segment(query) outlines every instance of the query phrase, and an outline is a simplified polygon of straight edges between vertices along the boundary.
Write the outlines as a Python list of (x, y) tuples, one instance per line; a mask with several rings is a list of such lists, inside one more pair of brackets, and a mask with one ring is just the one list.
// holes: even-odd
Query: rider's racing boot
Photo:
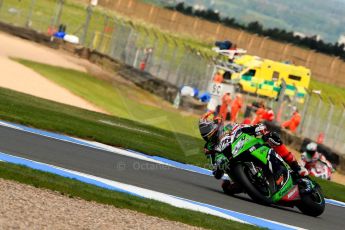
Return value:
[(297, 161), (293, 161), (290, 165), (291, 169), (294, 171), (297, 178), (296, 178), (300, 193), (303, 194), (309, 193), (313, 191), (313, 185), (308, 176), (309, 174), (308, 170), (303, 166), (300, 166)]
[(311, 181), (306, 177), (304, 178), (300, 178), (297, 182), (299, 188), (300, 194), (305, 194), (313, 192), (313, 185)]
[(297, 174), (298, 174), (299, 177), (307, 177), (309, 174), (308, 170), (303, 166), (299, 165), (297, 161), (294, 161), (289, 164), (292, 170)]

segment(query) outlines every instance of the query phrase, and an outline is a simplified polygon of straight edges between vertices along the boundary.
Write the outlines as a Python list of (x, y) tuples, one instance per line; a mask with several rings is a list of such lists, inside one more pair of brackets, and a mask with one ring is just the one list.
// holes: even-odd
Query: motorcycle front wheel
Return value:
[(268, 187), (266, 188), (267, 192), (267, 196), (263, 195), (263, 193), (262, 188), (260, 192), (260, 190), (254, 186), (253, 182), (251, 182), (250, 178), (252, 176), (248, 167), (244, 164), (239, 163), (235, 165), (232, 172), (236, 180), (245, 190), (248, 195), (255, 201), (262, 204), (267, 205), (271, 204), (273, 202), (270, 198), (270, 188)]

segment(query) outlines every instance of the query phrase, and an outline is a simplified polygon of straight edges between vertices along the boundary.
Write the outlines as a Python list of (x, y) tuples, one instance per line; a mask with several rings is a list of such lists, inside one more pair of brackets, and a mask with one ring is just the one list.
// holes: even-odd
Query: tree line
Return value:
[(291, 31), (287, 31), (283, 29), (275, 28), (271, 28), (265, 29), (258, 21), (251, 22), (246, 25), (238, 22), (235, 18), (223, 17), (220, 16), (219, 12), (215, 11), (211, 9), (193, 9), (193, 7), (186, 5), (182, 2), (180, 2), (173, 7), (169, 6), (167, 8), (171, 10), (175, 10), (182, 13), (186, 15), (199, 17), (208, 20), (208, 21), (220, 23), (226, 26), (234, 28), (241, 29), (246, 31), (264, 36), (267, 36), (273, 39), (278, 41), (291, 43), (299, 46), (304, 47), (323, 53), (340, 57), (341, 59), (345, 60), (345, 45), (336, 43), (327, 43), (322, 40), (318, 40), (316, 36), (309, 36), (303, 37), (297, 36)]

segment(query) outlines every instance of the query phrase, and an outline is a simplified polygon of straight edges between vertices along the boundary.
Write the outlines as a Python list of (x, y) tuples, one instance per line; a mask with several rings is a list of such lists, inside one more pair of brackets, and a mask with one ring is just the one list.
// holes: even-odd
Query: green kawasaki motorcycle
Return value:
[[(260, 138), (249, 135), (245, 133), (240, 132), (231, 140), (232, 154), (229, 158), (229, 164), (225, 171), (233, 180), (240, 184), (243, 190), (255, 201), (266, 205), (275, 204), (291, 207), (295, 206), (304, 214), (317, 217), (322, 214), (325, 208), (325, 201), (319, 185), (315, 182), (305, 177), (303, 180), (309, 180), (308, 183), (299, 183), (288, 164), (272, 149)], [(225, 193), (231, 195), (231, 191), (228, 190), (229, 181), (225, 180), (222, 186)], [(302, 194), (299, 192), (308, 184), (311, 188), (311, 192)]]

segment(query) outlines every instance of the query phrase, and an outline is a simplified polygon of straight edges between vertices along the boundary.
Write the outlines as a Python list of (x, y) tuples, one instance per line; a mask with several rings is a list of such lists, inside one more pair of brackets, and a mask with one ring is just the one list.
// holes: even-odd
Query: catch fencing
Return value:
[(213, 70), (212, 60), (208, 58), (200, 52), (185, 44), (174, 40), (158, 32), (139, 27), (125, 21), (114, 18), (106, 18), (104, 21), (104, 29), (101, 31), (94, 31), (92, 42), (89, 48), (96, 50), (124, 63), (147, 72), (158, 78), (169, 82), (179, 87), (184, 85), (188, 85), (199, 89), (205, 91)]
[[(314, 92), (310, 92), (306, 96), (304, 104), (298, 104), (285, 101), (281, 104), (274, 100), (269, 100), (268, 104), (273, 110), (278, 112), (275, 114), (281, 117), (277, 122), (281, 124), (290, 119), (295, 108), (297, 108), (302, 118), (301, 122), (297, 130), (297, 134), (325, 144), (340, 153), (345, 153), (345, 105), (330, 98), (323, 97), (319, 94)], [(279, 108), (281, 108), (280, 113)]]
[[(23, 27), (27, 27), (43, 33), (54, 33), (61, 23), (67, 26), (67, 33), (75, 35), (79, 37), (83, 45), (143, 71), (149, 72), (152, 76), (171, 83), (179, 87), (186, 85), (198, 88), (201, 92), (206, 90), (214, 69), (213, 59), (210, 55), (194, 47), (190, 43), (184, 42), (171, 36), (167, 36), (159, 30), (146, 26), (135, 24), (110, 12), (104, 12), (90, 6), (82, 7), (73, 3), (62, 0), (24, 0), (20, 1), (10, 0), (0, 0), (0, 21)], [(296, 104), (303, 118), (298, 131), (300, 135), (316, 140), (324, 138), (323, 143), (345, 154), (345, 108), (343, 104), (328, 98), (321, 98), (318, 94), (310, 93), (307, 97), (304, 104)], [(294, 103), (285, 103), (281, 105), (273, 100), (266, 101), (275, 111), (281, 106), (281, 122), (290, 118)]]

